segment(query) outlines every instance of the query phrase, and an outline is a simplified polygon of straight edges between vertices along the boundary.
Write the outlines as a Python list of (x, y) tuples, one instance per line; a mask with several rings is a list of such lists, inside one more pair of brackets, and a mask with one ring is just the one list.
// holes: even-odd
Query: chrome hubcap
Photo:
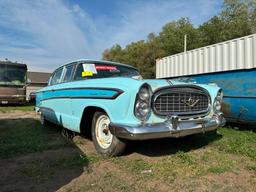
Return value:
[(96, 137), (97, 141), (101, 148), (106, 149), (111, 145), (113, 139), (113, 135), (110, 133), (109, 126), (110, 121), (108, 116), (104, 115), (102, 115), (97, 119), (96, 126)]

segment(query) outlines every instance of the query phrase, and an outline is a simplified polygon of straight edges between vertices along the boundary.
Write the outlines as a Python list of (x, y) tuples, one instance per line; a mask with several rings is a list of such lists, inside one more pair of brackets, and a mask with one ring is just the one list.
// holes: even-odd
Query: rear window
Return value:
[(61, 68), (57, 69), (53, 75), (51, 81), (51, 85), (57, 84), (60, 83), (61, 79), (61, 76), (63, 68), (62, 66)]
[(88, 79), (102, 78), (117, 77), (135, 77), (139, 76), (139, 72), (135, 69), (129, 67), (117, 65), (103, 64), (98, 63), (98, 64), (83, 63), (79, 63), (77, 67), (74, 78), (75, 80)]

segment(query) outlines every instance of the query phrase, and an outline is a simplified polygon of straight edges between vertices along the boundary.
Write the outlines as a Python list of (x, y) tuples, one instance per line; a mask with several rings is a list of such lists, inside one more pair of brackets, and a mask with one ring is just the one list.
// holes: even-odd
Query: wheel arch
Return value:
[(80, 133), (83, 134), (88, 137), (91, 138), (91, 129), (93, 117), (95, 113), (96, 112), (100, 112), (98, 111), (104, 112), (109, 115), (107, 111), (107, 110), (102, 107), (96, 106), (88, 106), (84, 108), (81, 119), (79, 129), (80, 127)]

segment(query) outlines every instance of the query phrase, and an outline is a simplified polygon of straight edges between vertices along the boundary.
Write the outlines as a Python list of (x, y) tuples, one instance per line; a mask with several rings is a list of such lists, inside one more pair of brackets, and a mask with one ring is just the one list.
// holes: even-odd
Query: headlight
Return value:
[(145, 116), (148, 114), (150, 109), (149, 110), (149, 106), (148, 103), (144, 102), (138, 102), (136, 106), (137, 111), (137, 115), (143, 118)]
[(217, 95), (214, 103), (214, 111), (218, 112), (219, 111), (221, 110), (221, 105), (223, 97), (223, 92), (224, 91), (220, 90)]
[(142, 121), (146, 120), (150, 113), (151, 109), (150, 103), (151, 101), (151, 89), (149, 85), (147, 84), (143, 84), (145, 85), (142, 85), (138, 93), (136, 98), (135, 105), (134, 113), (136, 117)]
[(149, 100), (150, 94), (150, 92), (148, 88), (144, 87), (143, 86), (140, 90), (138, 95), (141, 100), (145, 101)]

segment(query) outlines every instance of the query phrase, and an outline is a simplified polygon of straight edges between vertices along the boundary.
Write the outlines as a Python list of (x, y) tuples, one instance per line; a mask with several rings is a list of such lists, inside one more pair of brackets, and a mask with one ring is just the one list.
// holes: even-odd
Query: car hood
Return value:
[(48, 86), (38, 91), (42, 91), (54, 89), (65, 88), (88, 87), (99, 88), (112, 88), (119, 89), (125, 91), (133, 91), (137, 92), (138, 90), (141, 86), (142, 85), (146, 83), (150, 85), (153, 92), (158, 89), (163, 87), (179, 85), (194, 85), (205, 88), (205, 89), (209, 90), (210, 86), (212, 89), (212, 86), (203, 84), (186, 83), (178, 81), (173, 80), (161, 79), (147, 79), (139, 80), (130, 78), (122, 77), (116, 77), (112, 78), (103, 78), (75, 81), (67, 83), (63, 83), (51, 86)]
[(154, 91), (162, 87), (171, 86), (186, 84), (186, 83), (181, 82), (172, 80), (160, 79), (144, 79), (146, 80), (141, 80), (142, 85), (143, 84), (146, 83), (150, 85), (152, 89), (152, 91)]

